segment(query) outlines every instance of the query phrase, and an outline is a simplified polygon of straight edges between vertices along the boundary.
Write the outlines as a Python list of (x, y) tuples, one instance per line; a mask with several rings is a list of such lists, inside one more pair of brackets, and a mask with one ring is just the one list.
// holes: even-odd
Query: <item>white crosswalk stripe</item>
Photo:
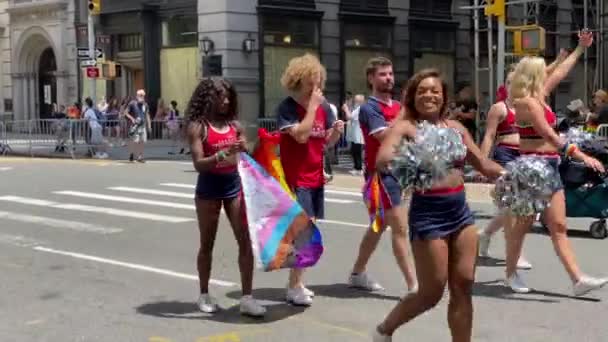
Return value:
[(95, 193), (82, 192), (78, 191), (57, 191), (53, 193), (61, 195), (65, 195), (86, 198), (120, 202), (131, 203), (164, 207), (179, 209), (195, 209), (195, 206), (192, 204), (184, 204), (165, 201), (150, 200), (128, 197), (107, 195)]
[[(150, 194), (154, 194), (185, 198), (186, 194), (182, 193), (165, 191), (158, 191), (154, 190), (133, 188), (119, 187), (121, 190), (117, 188), (109, 188), (113, 190), (125, 191), (129, 191)], [(159, 185), (164, 186), (189, 189), (193, 189), (196, 187), (194, 185), (179, 183), (162, 183)], [(329, 203), (347, 204), (356, 203), (356, 201), (350, 200), (330, 198), (325, 198), (325, 201)], [(346, 194), (351, 195), (355, 193), (348, 193), (339, 191), (325, 190), (326, 193), (330, 193), (342, 195)], [(358, 194), (359, 198), (362, 195)]]
[(61, 203), (38, 199), (16, 196), (0, 196), (0, 201), (10, 202), (36, 206), (48, 207), (57, 209), (77, 211), (90, 212), (118, 216), (155, 221), (174, 223), (181, 223), (193, 221), (195, 220), (192, 218), (155, 214), (104, 207), (84, 205), (79, 204)]
[(111, 187), (107, 189), (118, 191), (137, 193), (142, 194), (155, 195), (171, 197), (182, 198), (194, 199), (194, 193), (183, 193), (167, 191), (159, 190), (147, 189), (131, 187), (126, 187), (120, 186), (118, 187)]
[(68, 220), (58, 219), (47, 217), (37, 216), (4, 211), (0, 211), (0, 219), (27, 223), (31, 223), (43, 226), (62, 229), (68, 229), (76, 231), (105, 234), (109, 234), (122, 232), (122, 229), (118, 228), (106, 227), (88, 223)]

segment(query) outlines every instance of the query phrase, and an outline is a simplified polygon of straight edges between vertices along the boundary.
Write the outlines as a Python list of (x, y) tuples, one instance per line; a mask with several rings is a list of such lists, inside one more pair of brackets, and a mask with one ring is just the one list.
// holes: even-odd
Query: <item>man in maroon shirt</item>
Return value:
[[(412, 271), (408, 256), (408, 238), (406, 224), (405, 210), (402, 200), (402, 190), (397, 179), (390, 171), (382, 170), (376, 170), (376, 157), (382, 141), (387, 133), (387, 128), (400, 117), (401, 107), (399, 101), (392, 100), (392, 92), (394, 84), (393, 70), (391, 61), (383, 57), (377, 57), (369, 60), (366, 70), (368, 84), (371, 88), (372, 94), (367, 102), (360, 107), (359, 120), (365, 143), (365, 176), (367, 180), (377, 172), (390, 200), (391, 208), (385, 211), (385, 218), (387, 225), (391, 227), (393, 251), (401, 270), (404, 275), (410, 292), (417, 291), (417, 283)], [(382, 286), (366, 274), (366, 266), (379, 241), (381, 234), (368, 229), (360, 245), (359, 254), (349, 278), (349, 286), (370, 291), (383, 290)]]
[[(276, 116), (279, 130), (282, 132), (280, 144), (280, 158), (288, 186), (293, 190), (299, 203), (313, 221), (324, 217), (324, 188), (323, 155), (325, 146), (335, 144), (344, 130), (344, 123), (339, 120), (335, 120), (330, 107), (322, 93), (326, 78), (326, 71), (317, 58), (310, 53), (290, 60), (280, 82), (290, 95), (278, 105)], [(314, 293), (305, 287), (302, 282), (303, 269), (291, 269), (286, 300), (294, 305), (311, 305)]]

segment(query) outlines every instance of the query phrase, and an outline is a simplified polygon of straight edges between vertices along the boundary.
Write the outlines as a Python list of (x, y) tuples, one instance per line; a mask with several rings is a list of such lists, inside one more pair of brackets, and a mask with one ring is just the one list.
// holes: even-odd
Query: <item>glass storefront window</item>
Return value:
[(137, 51), (142, 49), (143, 43), (143, 36), (139, 32), (134, 34), (123, 34), (119, 35), (118, 46), (119, 44), (119, 51), (125, 52), (130, 51)]
[(310, 20), (291, 18), (288, 20), (282, 17), (263, 17), (264, 43), (266, 45), (301, 46), (318, 46), (318, 22)]
[(163, 20), (161, 25), (162, 31), (162, 47), (181, 46), (196, 46), (197, 42), (198, 21), (196, 16), (175, 16)]
[(368, 26), (357, 24), (345, 23), (343, 27), (343, 34), (344, 44), (346, 47), (361, 48), (384, 49), (390, 49), (392, 40), (392, 26), (388, 25), (374, 25), (372, 29)]
[(290, 60), (295, 57), (301, 56), (307, 53), (318, 55), (318, 21), (314, 20), (297, 18), (288, 18), (273, 16), (262, 17), (263, 31), (263, 61), (264, 65), (263, 72), (264, 82), (263, 86), (264, 92), (264, 109), (263, 116), (268, 117), (273, 117), (277, 106), (287, 94), (283, 88), (280, 82), (281, 77)]

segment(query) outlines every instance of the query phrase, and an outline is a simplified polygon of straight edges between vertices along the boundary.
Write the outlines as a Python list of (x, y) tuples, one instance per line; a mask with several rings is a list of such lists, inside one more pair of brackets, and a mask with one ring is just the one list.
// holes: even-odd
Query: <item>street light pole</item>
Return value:
[[(89, 55), (89, 59), (96, 60), (95, 41), (94, 22), (94, 18), (90, 10), (88, 16), (88, 41)], [(94, 103), (96, 103), (97, 87), (97, 82), (96, 78), (90, 78), (90, 96)]]

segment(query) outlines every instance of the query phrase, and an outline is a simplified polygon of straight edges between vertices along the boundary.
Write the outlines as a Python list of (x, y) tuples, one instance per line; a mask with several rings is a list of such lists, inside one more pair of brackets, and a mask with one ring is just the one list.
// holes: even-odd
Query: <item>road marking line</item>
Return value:
[[(194, 280), (199, 281), (198, 276), (149, 266), (138, 264), (125, 262), (89, 255), (79, 253), (60, 250), (39, 246), (32, 248), (37, 251), (64, 256), (106, 264), (153, 273), (164, 275), (172, 277), (190, 280)], [(236, 283), (220, 280), (210, 279), (210, 283), (218, 286), (227, 287), (233, 287), (237, 285)]]
[(359, 337), (364, 339), (369, 340), (369, 334), (364, 332), (359, 331), (349, 328), (340, 326), (310, 318), (301, 316), (292, 316), (287, 319), (308, 323), (322, 327), (327, 329), (334, 330), (351, 335)]
[(196, 187), (196, 186), (191, 184), (177, 183), (162, 183), (159, 185), (163, 186), (180, 188), (193, 189), (197, 188)]
[(13, 169), (13, 167), (0, 167), (0, 171), (9, 171)]
[(369, 225), (363, 224), (354, 223), (331, 220), (319, 219), (318, 222), (323, 223), (334, 224), (339, 225), (343, 225), (355, 227), (369, 228)]
[(339, 190), (325, 189), (325, 193), (339, 195), (352, 196), (360, 198), (364, 198), (361, 196), (363, 196), (361, 192), (357, 192), (343, 191)]
[(120, 186), (118, 187), (109, 187), (108, 189), (117, 191), (130, 192), (144, 194), (157, 195), (171, 197), (183, 198), (194, 199), (194, 193), (185, 193), (166, 191), (149, 189), (145, 189), (132, 187), (126, 187)]
[(4, 201), (37, 206), (49, 207), (58, 209), (91, 212), (104, 214), (118, 216), (165, 222), (172, 223), (181, 223), (194, 221), (194, 219), (190, 218), (163, 215), (132, 211), (104, 207), (75, 204), (58, 203), (50, 201), (14, 196), (0, 196), (0, 201)]
[(9, 220), (36, 224), (56, 228), (64, 228), (76, 231), (97, 233), (106, 234), (118, 233), (124, 230), (117, 228), (105, 227), (82, 222), (57, 219), (46, 217), (29, 215), (10, 212), (0, 211), (0, 219), (4, 219)]
[(329, 198), (325, 198), (325, 202), (333, 203), (346, 204), (355, 203), (355, 201), (349, 200), (345, 200)]
[(166, 207), (180, 209), (187, 209), (194, 210), (195, 208), (194, 204), (185, 204), (163, 201), (148, 200), (130, 197), (117, 196), (107, 195), (95, 193), (91, 193), (76, 191), (55, 191), (56, 194), (72, 196), (88, 198), (104, 200), (120, 202), (141, 204), (148, 205)]

